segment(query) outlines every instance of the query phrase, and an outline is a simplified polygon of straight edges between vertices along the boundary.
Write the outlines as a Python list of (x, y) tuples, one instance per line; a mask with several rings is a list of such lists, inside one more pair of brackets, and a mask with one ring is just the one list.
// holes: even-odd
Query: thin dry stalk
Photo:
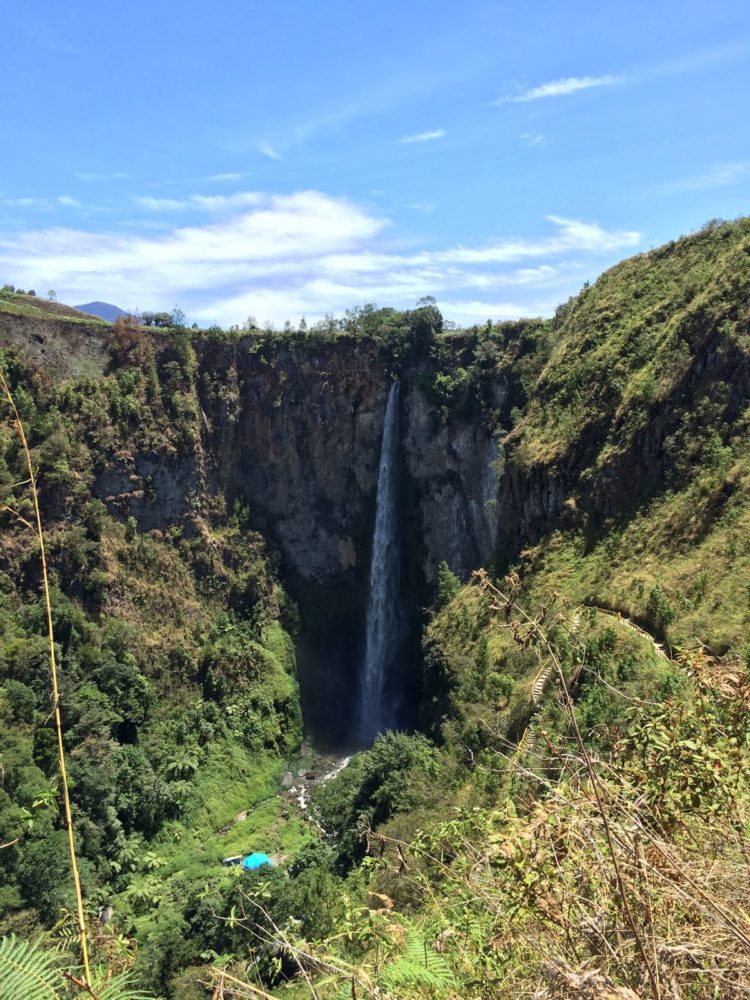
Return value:
[[(77, 862), (63, 739), (54, 633), (44, 534), (41, 517), (36, 477), (24, 428), (13, 397), (2, 370), (0, 370), (0, 383), (11, 408), (15, 427), (23, 450), (29, 475), (28, 481), (31, 491), (35, 515), (35, 532), (40, 550), (44, 599), (46, 608), (53, 709), (57, 737), (58, 759), (62, 787), (69, 855), (76, 899), (77, 918), (84, 975), (81, 987), (90, 992), (91, 975), (88, 952), (87, 935), (82, 892)], [(33, 527), (23, 517), (15, 515), (28, 526)]]
[[(216, 1000), (229, 1000), (233, 997), (237, 998), (258, 997), (264, 998), (264, 1000), (276, 1000), (273, 996), (260, 988), (253, 985), (247, 982), (242, 981), (223, 970), (212, 968), (211, 973), (220, 977), (220, 983), (216, 989), (221, 991), (215, 994)], [(227, 981), (233, 985), (228, 988), (232, 991), (227, 994), (225, 985)]]

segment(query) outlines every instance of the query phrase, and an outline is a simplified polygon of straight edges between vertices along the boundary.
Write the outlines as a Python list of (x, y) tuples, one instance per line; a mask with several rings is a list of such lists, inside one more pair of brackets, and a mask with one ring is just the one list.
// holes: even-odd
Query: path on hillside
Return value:
[(580, 609), (590, 609), (614, 619), (619, 624), (635, 632), (650, 642), (659, 657), (669, 661), (673, 658), (667, 653), (663, 644), (657, 641), (653, 635), (637, 624), (630, 618), (621, 611), (609, 609), (594, 605), (581, 605)]

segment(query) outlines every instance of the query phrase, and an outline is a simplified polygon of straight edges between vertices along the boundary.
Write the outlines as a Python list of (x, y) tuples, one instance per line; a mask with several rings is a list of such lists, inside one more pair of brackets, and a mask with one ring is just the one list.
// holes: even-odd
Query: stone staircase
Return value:
[(629, 618), (620, 612), (598, 607), (592, 605), (597, 612), (612, 618), (619, 624), (626, 628), (630, 629), (649, 642), (659, 657), (667, 660), (671, 659), (669, 655), (666, 651), (663, 644), (659, 642), (648, 632), (639, 626)]
[(540, 703), (547, 685), (555, 669), (554, 663), (550, 662), (540, 671), (535, 680), (532, 690), (531, 698), (533, 708), (536, 709)]

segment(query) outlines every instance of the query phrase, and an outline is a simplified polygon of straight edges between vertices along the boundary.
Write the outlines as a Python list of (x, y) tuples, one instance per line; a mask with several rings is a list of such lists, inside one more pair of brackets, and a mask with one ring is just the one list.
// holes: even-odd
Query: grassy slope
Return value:
[[(518, 433), (510, 439), (517, 457), (529, 465), (576, 471), (567, 485), (563, 516), (550, 532), (522, 554), (523, 575), (537, 591), (563, 589), (572, 601), (605, 604), (638, 616), (679, 645), (703, 641), (716, 650), (743, 652), (750, 622), (750, 407), (747, 400), (750, 365), (750, 220), (708, 230), (620, 264), (565, 308), (555, 351), (541, 377)], [(659, 586), (668, 602), (661, 610), (652, 590)]]
[(11, 315), (45, 319), (52, 317), (61, 317), (70, 321), (106, 327), (112, 325), (105, 321), (67, 305), (24, 294), (0, 292), (0, 312)]
[(710, 342), (717, 351), (727, 351), (733, 344), (746, 353), (748, 349), (748, 297), (750, 290), (750, 218), (703, 231), (624, 261), (605, 273), (596, 283), (560, 308), (556, 317), (557, 345), (536, 386), (533, 400), (525, 415), (522, 437), (529, 460), (543, 461), (565, 456), (571, 447), (593, 437), (602, 464), (627, 445), (638, 428), (645, 426), (659, 401), (672, 399), (690, 368), (693, 360)]

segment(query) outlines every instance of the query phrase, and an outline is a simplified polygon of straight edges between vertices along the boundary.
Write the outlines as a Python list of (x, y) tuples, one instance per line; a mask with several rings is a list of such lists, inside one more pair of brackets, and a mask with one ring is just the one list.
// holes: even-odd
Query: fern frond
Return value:
[(438, 996), (444, 996), (446, 991), (454, 984), (453, 973), (444, 958), (438, 953), (417, 933), (411, 931), (407, 936), (404, 952), (398, 959), (384, 969), (382, 975), (383, 984), (389, 987), (420, 987), (432, 991)]
[(108, 979), (94, 977), (93, 991), (99, 1000), (155, 1000), (153, 993), (143, 991), (136, 987), (133, 976), (126, 972)]
[(76, 951), (80, 944), (80, 929), (77, 923), (76, 916), (66, 909), (58, 921), (51, 930), (50, 935), (51, 940), (47, 946), (47, 950), (61, 956), (73, 955)]
[(0, 940), (0, 1000), (62, 1000), (62, 981), (57, 967), (58, 961), (56, 956), (44, 950), (39, 941), (31, 942), (20, 940), (13, 934)]

